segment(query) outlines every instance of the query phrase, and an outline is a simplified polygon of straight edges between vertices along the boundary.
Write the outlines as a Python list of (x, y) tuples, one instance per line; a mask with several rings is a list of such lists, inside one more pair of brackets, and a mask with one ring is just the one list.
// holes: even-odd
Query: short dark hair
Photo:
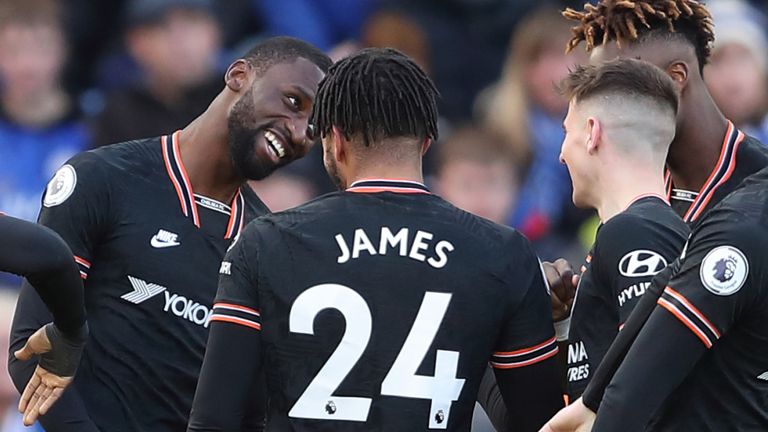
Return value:
[(261, 75), (272, 66), (276, 64), (292, 62), (298, 58), (303, 58), (313, 63), (326, 74), (329, 69), (333, 61), (318, 48), (302, 40), (296, 38), (284, 36), (279, 36), (266, 39), (262, 41), (249, 50), (242, 58), (249, 62), (256, 69), (257, 74)]
[(620, 58), (598, 65), (580, 65), (574, 68), (560, 84), (560, 90), (570, 100), (574, 100), (578, 103), (594, 97), (611, 93), (650, 99), (662, 106), (668, 106), (676, 115), (678, 107), (678, 94), (674, 83), (670, 77), (660, 69), (651, 63), (637, 59), (625, 58)]
[(438, 139), (436, 100), (439, 94), (435, 86), (420, 67), (408, 57), (395, 49), (387, 48), (367, 48), (334, 64), (320, 83), (314, 104), (311, 122), (322, 136), (327, 136), (335, 125), (348, 139), (354, 136), (361, 136), (366, 147), (381, 139), (397, 137), (410, 137)]
[(585, 4), (582, 12), (568, 8), (562, 13), (565, 17), (579, 22), (572, 30), (572, 37), (565, 50), (569, 52), (584, 40), (587, 50), (614, 40), (620, 45), (624, 43), (640, 43), (653, 40), (672, 40), (677, 39), (685, 41), (695, 49), (700, 73), (709, 59), (714, 38), (714, 28), (711, 15), (703, 4), (695, 0), (601, 0), (597, 5)]

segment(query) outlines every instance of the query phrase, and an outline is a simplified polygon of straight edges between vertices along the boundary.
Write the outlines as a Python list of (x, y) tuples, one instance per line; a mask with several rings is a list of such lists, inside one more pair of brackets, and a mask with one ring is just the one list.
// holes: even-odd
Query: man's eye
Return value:
[(288, 96), (287, 99), (290, 105), (297, 110), (300, 109), (300, 101), (297, 97), (293, 96)]

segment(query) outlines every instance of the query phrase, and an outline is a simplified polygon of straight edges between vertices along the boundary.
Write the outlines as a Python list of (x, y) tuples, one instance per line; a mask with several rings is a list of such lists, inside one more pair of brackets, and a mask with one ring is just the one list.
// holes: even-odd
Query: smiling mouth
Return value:
[(268, 145), (270, 149), (278, 158), (282, 158), (286, 156), (286, 151), (285, 146), (280, 140), (276, 134), (270, 131), (265, 131), (264, 136)]

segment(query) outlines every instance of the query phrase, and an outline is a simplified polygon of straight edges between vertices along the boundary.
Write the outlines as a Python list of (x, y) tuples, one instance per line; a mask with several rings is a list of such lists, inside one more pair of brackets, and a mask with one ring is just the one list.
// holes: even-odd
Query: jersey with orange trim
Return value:
[(595, 430), (708, 431), (768, 431), (768, 256), (765, 252), (768, 241), (768, 168), (751, 178), (707, 214), (693, 232), (682, 256), (659, 282), (666, 286), (657, 301), (657, 306), (642, 328), (607, 390), (599, 410)]
[[(369, 180), (353, 184), (347, 191), (329, 194), (296, 209), (260, 218), (249, 225), (223, 261), (219, 290), (213, 312), (211, 337), (190, 422), (190, 431), (231, 430), (223, 422), (237, 423), (244, 383), (221, 383), (229, 369), (247, 369), (238, 381), (249, 382), (246, 373), (264, 367), (270, 396), (267, 431), (469, 430), (478, 386), (489, 361), (496, 369), (502, 393), (527, 411), (520, 430), (537, 430), (562, 403), (555, 356), (557, 352), (547, 290), (537, 258), (526, 239), (518, 233), (455, 208), (416, 182)], [(227, 329), (251, 331), (252, 339), (236, 341), (236, 334), (226, 334)], [(255, 345), (251, 358), (239, 352)]]
[(600, 226), (594, 245), (584, 266), (573, 307), (569, 332), (567, 381), (569, 398), (573, 401), (581, 395), (611, 344), (641, 296), (646, 292), (652, 278), (679, 255), (688, 234), (688, 227), (661, 197), (652, 195), (638, 198), (623, 212), (616, 215)]
[(706, 182), (699, 191), (692, 191), (676, 188), (668, 170), (665, 177), (667, 197), (675, 211), (692, 227), (701, 220), (704, 214), (737, 188), (743, 180), (768, 166), (768, 147), (754, 138), (746, 135), (740, 131), (729, 121), (728, 126), (717, 162), (710, 173)]
[[(82, 153), (69, 160), (52, 179), (43, 198), (39, 222), (57, 232), (71, 248), (83, 279), (91, 336), (74, 384), (92, 421), (103, 431), (179, 431), (185, 428), (204, 351), (221, 260), (244, 223), (267, 212), (266, 207), (249, 188), (243, 186), (230, 203), (222, 203), (194, 193), (179, 154), (178, 132), (173, 135), (113, 145)], [(31, 318), (40, 302), (29, 297), (35, 293), (23, 293), (19, 311)], [(13, 337), (19, 339), (26, 337), (33, 326), (20, 323)]]

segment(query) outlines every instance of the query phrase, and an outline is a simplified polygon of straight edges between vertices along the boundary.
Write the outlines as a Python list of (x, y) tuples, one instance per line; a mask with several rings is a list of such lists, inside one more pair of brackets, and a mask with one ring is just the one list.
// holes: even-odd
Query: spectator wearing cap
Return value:
[(209, 102), (218, 94), (223, 84), (217, 72), (217, 61), (221, 48), (221, 29), (213, 10), (211, 0), (131, 0), (127, 6), (125, 39), (126, 49), (141, 71), (138, 81), (123, 90), (118, 90), (107, 96), (105, 108), (93, 121), (94, 147), (146, 136), (153, 136), (171, 132), (185, 125), (206, 109)]
[(704, 77), (711, 94), (724, 114), (746, 133), (758, 138), (762, 142), (768, 142), (768, 37), (766, 30), (768, 23), (766, 16), (746, 2), (739, 0), (720, 0), (711, 2), (708, 6), (713, 15), (715, 27), (715, 39), (710, 63), (704, 70)]

